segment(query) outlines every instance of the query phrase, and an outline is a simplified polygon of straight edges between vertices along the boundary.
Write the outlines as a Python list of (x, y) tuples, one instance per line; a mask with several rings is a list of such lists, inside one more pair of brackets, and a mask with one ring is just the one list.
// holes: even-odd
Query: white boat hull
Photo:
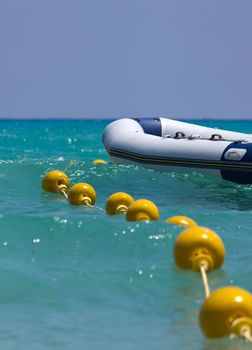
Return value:
[(146, 167), (159, 170), (165, 170), (169, 171), (176, 168), (199, 169), (203, 171), (218, 173), (222, 178), (240, 183), (252, 183), (252, 136), (247, 134), (209, 128), (163, 118), (156, 119), (120, 119), (108, 125), (105, 129), (103, 135), (103, 142), (112, 162), (121, 163), (130, 163), (139, 164)]

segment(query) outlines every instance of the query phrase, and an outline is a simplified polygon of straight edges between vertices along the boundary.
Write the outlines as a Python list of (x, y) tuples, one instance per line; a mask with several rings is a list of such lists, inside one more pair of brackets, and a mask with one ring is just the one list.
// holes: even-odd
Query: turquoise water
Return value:
[[(225, 244), (227, 254), (222, 270), (212, 272), (209, 276), (210, 288), (214, 289), (227, 285), (237, 285), (252, 291), (252, 272), (251, 259), (252, 186), (239, 185), (197, 173), (160, 173), (135, 166), (109, 165), (96, 167), (91, 164), (92, 160), (98, 158), (108, 159), (101, 142), (102, 131), (109, 121), (1, 121), (0, 122), (1, 149), (0, 174), (1, 205), (0, 210), (0, 285), (0, 344), (2, 349), (72, 349), (140, 350), (185, 348), (189, 350), (244, 349), (251, 347), (240, 340), (223, 339), (215, 341), (205, 340), (198, 326), (198, 311), (204, 297), (200, 276), (196, 273), (178, 270), (174, 265), (172, 251), (175, 238), (181, 229), (163, 223), (166, 218), (178, 214), (190, 216), (200, 224), (212, 228), (221, 236)], [(157, 204), (161, 213), (161, 221), (153, 223), (127, 223), (123, 217), (108, 217), (98, 209), (69, 206), (63, 196), (43, 193), (40, 184), (42, 175), (53, 169), (66, 170), (71, 160), (77, 161), (67, 171), (72, 183), (87, 181), (97, 190), (97, 205), (103, 207), (108, 194), (118, 191), (128, 192), (136, 198), (148, 198)], [(201, 124), (252, 133), (252, 122), (214, 122), (200, 121)]]

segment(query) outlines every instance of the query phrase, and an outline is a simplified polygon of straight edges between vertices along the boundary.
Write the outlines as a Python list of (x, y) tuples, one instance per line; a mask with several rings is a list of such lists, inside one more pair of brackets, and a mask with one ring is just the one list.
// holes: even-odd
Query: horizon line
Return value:
[(0, 117), (0, 121), (44, 121), (42, 120), (49, 121), (58, 121), (62, 120), (73, 121), (81, 121), (79, 120), (88, 121), (93, 121), (114, 120), (126, 118), (132, 119), (141, 118), (164, 118), (177, 120), (204, 121), (252, 121), (252, 117), (245, 118), (245, 117), (242, 118), (234, 117), (225, 118), (211, 117), (163, 117), (165, 116), (159, 117), (155, 116), (151, 117), (147, 116), (129, 117), (126, 116), (122, 117), (105, 117), (101, 118), (75, 117), (24, 117)]

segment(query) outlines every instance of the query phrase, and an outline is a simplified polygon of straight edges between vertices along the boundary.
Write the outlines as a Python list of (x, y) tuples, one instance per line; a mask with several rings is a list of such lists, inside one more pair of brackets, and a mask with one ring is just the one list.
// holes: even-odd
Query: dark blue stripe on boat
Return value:
[[(241, 160), (243, 162), (247, 162), (251, 163), (252, 161), (252, 144), (251, 142), (247, 143), (243, 143), (239, 141), (238, 141), (230, 144), (224, 151), (222, 155), (221, 160), (225, 160), (224, 156), (228, 150), (233, 148), (236, 149), (246, 149), (246, 153), (245, 154)], [(239, 163), (238, 161), (237, 163)]]
[[(252, 182), (252, 173), (250, 172), (242, 172), (234, 170), (223, 170), (222, 168), (221, 172), (222, 178), (226, 180), (232, 181), (241, 184), (251, 184)], [(237, 165), (240, 162), (252, 162), (252, 143), (247, 143), (235, 142), (231, 144), (224, 150), (224, 151), (222, 155), (221, 160), (225, 160), (224, 156), (229, 149), (237, 148), (240, 149), (246, 149), (246, 152), (241, 161), (237, 161)]]
[(146, 134), (149, 134), (157, 136), (162, 136), (162, 131), (161, 122), (159, 118), (142, 118), (138, 119), (135, 119), (141, 126)]

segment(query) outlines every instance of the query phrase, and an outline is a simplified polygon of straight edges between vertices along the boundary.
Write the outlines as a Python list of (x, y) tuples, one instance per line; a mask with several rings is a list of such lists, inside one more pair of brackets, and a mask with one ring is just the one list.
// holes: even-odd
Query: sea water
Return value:
[[(197, 171), (192, 173), (158, 172), (137, 166), (107, 164), (95, 166), (91, 162), (98, 157), (109, 161), (102, 143), (102, 131), (109, 121), (62, 120), (54, 121), (13, 121), (1, 120), (0, 125), (0, 189), (1, 193), (0, 226), (0, 349), (26, 349), (149, 350), (185, 349), (189, 350), (242, 349), (251, 348), (244, 341), (237, 339), (206, 340), (200, 330), (198, 322), (199, 309), (204, 299), (204, 292), (199, 274), (175, 268), (172, 254), (175, 238), (182, 229), (165, 223), (165, 219), (174, 215), (186, 215), (217, 232), (223, 239), (227, 251), (223, 269), (209, 273), (210, 290), (229, 285), (236, 285), (252, 291), (252, 185), (240, 185), (204, 175)], [(66, 170), (72, 184), (79, 182), (89, 182), (97, 190), (97, 206), (103, 208), (107, 197), (115, 191), (129, 192), (134, 198), (146, 198), (155, 202), (161, 213), (161, 221), (149, 223), (126, 223), (124, 216), (108, 217), (98, 208), (70, 206), (64, 196), (44, 193), (41, 188), (41, 177), (52, 169)], [(252, 122), (210, 121), (200, 121), (202, 125), (252, 133)]]

